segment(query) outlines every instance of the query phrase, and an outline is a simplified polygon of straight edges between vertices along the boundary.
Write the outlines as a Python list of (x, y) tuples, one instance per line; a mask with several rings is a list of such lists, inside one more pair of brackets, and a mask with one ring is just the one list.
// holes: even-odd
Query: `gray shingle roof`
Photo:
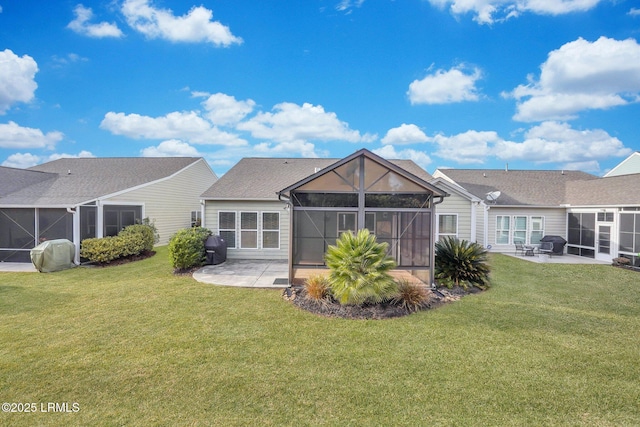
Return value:
[(571, 182), (567, 183), (567, 194), (566, 203), (576, 206), (627, 206), (640, 205), (640, 174), (630, 174), (625, 175), (606, 177), (585, 182)]
[(502, 195), (496, 200), (495, 205), (557, 206), (566, 203), (566, 183), (572, 183), (578, 187), (589, 181), (598, 180), (598, 177), (584, 172), (574, 171), (497, 170), (493, 169), (488, 170), (476, 169), (443, 169), (438, 170), (472, 194), (484, 200), (488, 192), (500, 191)]
[(32, 171), (21, 169), (2, 167), (0, 165), (0, 198), (35, 184), (37, 184), (50, 179), (53, 179), (58, 175), (49, 173)]
[[(206, 199), (217, 200), (237, 200), (241, 199), (254, 200), (277, 200), (277, 192), (340, 160), (341, 159), (313, 158), (243, 158), (231, 169), (215, 183), (201, 196)], [(427, 181), (433, 179), (430, 175), (411, 160), (389, 160), (394, 164), (404, 169), (422, 180)]]
[[(199, 158), (168, 158), (64, 158), (33, 167), (7, 176), (12, 182), (11, 186), (14, 190), (4, 196), (0, 196), (0, 205), (53, 206), (71, 206), (168, 177), (201, 159)], [(56, 178), (44, 180), (25, 187), (19, 185), (20, 177), (25, 172), (36, 173), (40, 174), (45, 173)]]

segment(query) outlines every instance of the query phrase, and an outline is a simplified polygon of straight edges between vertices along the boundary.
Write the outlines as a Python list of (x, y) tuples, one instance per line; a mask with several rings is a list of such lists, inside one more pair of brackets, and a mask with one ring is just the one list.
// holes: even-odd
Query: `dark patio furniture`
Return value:
[(541, 242), (539, 248), (538, 246), (538, 250), (539, 254), (545, 254), (550, 256), (551, 257), (554, 252), (554, 247), (552, 242)]
[(542, 243), (552, 243), (552, 255), (563, 255), (564, 251), (564, 247), (567, 242), (563, 237), (555, 235), (546, 235), (539, 241)]

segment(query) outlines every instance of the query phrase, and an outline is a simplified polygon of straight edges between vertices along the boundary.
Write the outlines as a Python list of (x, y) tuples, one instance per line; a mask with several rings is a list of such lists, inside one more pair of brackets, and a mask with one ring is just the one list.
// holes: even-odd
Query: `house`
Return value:
[(166, 244), (171, 236), (178, 230), (192, 225), (201, 219), (200, 194), (216, 181), (217, 177), (203, 158), (64, 158), (26, 169), (0, 167), (0, 262), (30, 262), (29, 251), (41, 241), (62, 238), (70, 240), (76, 245), (76, 262), (78, 262), (80, 244), (83, 239), (116, 235), (123, 228), (147, 218), (154, 222), (160, 236), (160, 244)]
[[(537, 245), (544, 235), (558, 235), (567, 240), (566, 253), (608, 261), (619, 256), (630, 257), (639, 266), (640, 238), (640, 217), (640, 194), (634, 190), (640, 187), (640, 174), (631, 174), (601, 178), (587, 173), (574, 171), (548, 171), (439, 169), (434, 174), (435, 179), (431, 183), (437, 186), (446, 183), (457, 186), (458, 192), (455, 197), (447, 198), (438, 208), (438, 216), (450, 215), (455, 217), (460, 225), (457, 230), (453, 230), (459, 238), (471, 240), (497, 252), (512, 252), (516, 241), (529, 245)], [(473, 226), (462, 227), (469, 220)]]
[(342, 232), (367, 228), (377, 235), (378, 240), (389, 243), (391, 255), (395, 258), (399, 268), (407, 270), (427, 280), (432, 280), (434, 215), (435, 205), (443, 200), (447, 193), (429, 183), (431, 176), (410, 160), (386, 160), (366, 150), (361, 150), (343, 159), (273, 158), (244, 158), (202, 195), (204, 202), (203, 225), (227, 240), (229, 258), (288, 260), (291, 284), (311, 270), (324, 267), (323, 254)]

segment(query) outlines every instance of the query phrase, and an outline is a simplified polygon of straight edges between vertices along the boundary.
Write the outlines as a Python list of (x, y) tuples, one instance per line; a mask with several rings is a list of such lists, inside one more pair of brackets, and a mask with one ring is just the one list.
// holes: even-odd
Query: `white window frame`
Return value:
[(191, 227), (195, 227), (199, 224), (201, 227), (202, 223), (202, 214), (201, 210), (192, 210), (191, 213), (191, 219), (190, 221)]
[[(437, 241), (446, 236), (451, 236), (455, 238), (458, 238), (458, 230), (459, 230), (458, 226), (459, 222), (458, 223), (459, 218), (457, 213), (441, 213), (437, 214), (437, 231), (436, 235), (437, 237)], [(440, 217), (443, 216), (447, 216), (454, 217), (455, 219), (455, 233), (447, 233), (441, 232), (440, 227)]]
[[(246, 249), (255, 250), (260, 249), (260, 223), (260, 216), (258, 211), (240, 211), (236, 221), (239, 233), (239, 241), (238, 241), (240, 249)], [(256, 218), (255, 225), (256, 228), (243, 228), (242, 222), (242, 218), (243, 214), (255, 214)], [(243, 246), (243, 233), (255, 233), (255, 247), (251, 246)]]
[[(512, 216), (508, 215), (496, 215), (495, 243), (497, 245), (506, 245), (511, 244), (511, 230)], [(507, 238), (507, 242), (499, 242), (498, 237), (499, 233), (506, 233)], [(508, 218), (508, 227), (503, 229), (504, 220), (499, 223), (498, 218)], [(500, 224), (500, 229), (499, 227)]]
[[(351, 231), (355, 233), (357, 230), (357, 212), (338, 212), (337, 215), (337, 236), (340, 237), (342, 233), (344, 233), (348, 231)], [(341, 221), (341, 216), (345, 216), (347, 215), (352, 216), (353, 218), (354, 229), (346, 228), (341, 228), (340, 219)]]
[[(218, 234), (222, 236), (222, 232), (233, 232), (234, 236), (234, 246), (227, 246), (231, 249), (236, 249), (238, 246), (238, 234), (237, 230), (238, 226), (238, 213), (235, 211), (220, 210), (222, 211), (218, 211)], [(221, 223), (220, 218), (221, 214), (234, 214), (234, 223), (233, 228), (221, 228)]]
[[(522, 241), (523, 244), (528, 244), (529, 236), (529, 217), (526, 215), (514, 215), (512, 218), (512, 235), (511, 233), (512, 238), (511, 242), (515, 243), (517, 241)], [(518, 227), (518, 221), (524, 219), (523, 223), (524, 225), (524, 229)], [(524, 238), (516, 237), (516, 233), (524, 233)]]
[[(534, 233), (540, 233), (540, 239), (545, 236), (545, 223), (546, 221), (545, 216), (529, 216), (530, 227), (529, 236), (528, 235), (529, 240), (529, 244), (539, 244), (540, 242), (539, 240), (534, 243), (534, 239), (532, 238)], [(539, 230), (534, 229), (534, 225), (536, 220), (540, 220), (541, 225)]]
[[(260, 230), (260, 234), (261, 240), (259, 244), (262, 249), (267, 250), (280, 250), (280, 239), (281, 233), (280, 229), (281, 223), (281, 217), (280, 212), (274, 211), (261, 211), (260, 214), (261, 225)], [(276, 214), (278, 218), (278, 229), (269, 229), (265, 228), (264, 223), (264, 214)], [(277, 233), (277, 247), (264, 247), (264, 233), (266, 232), (273, 233)]]

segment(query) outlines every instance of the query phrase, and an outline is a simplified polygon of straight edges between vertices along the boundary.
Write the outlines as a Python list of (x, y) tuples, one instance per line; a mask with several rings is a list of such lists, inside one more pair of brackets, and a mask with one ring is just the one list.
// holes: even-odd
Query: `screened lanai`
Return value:
[(300, 282), (310, 269), (325, 268), (324, 256), (329, 245), (335, 245), (336, 240), (342, 233), (367, 228), (377, 236), (378, 241), (388, 243), (388, 252), (395, 260), (399, 269), (407, 270), (424, 280), (432, 281), (434, 221), (434, 205), (441, 202), (446, 193), (407, 171), (366, 150), (361, 150), (279, 192), (280, 199), (286, 201), (291, 212), (290, 236), (289, 277), (290, 283)]

